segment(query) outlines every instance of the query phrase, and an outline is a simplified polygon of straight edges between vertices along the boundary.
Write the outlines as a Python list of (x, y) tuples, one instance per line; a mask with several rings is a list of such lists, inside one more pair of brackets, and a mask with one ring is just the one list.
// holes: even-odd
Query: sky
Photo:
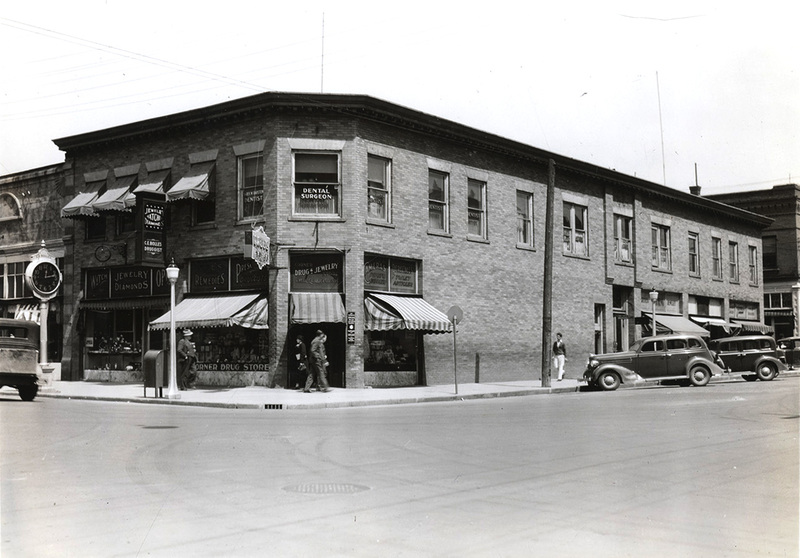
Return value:
[(685, 191), (697, 182), (706, 194), (760, 189), (800, 181), (800, 62), (796, 42), (800, 2), (790, 0), (738, 1), (563, 0), (558, 2), (497, 0), (490, 2), (422, 1), (386, 2), (305, 0), (286, 7), (263, 1), (107, 0), (4, 0), (0, 8), (0, 176), (64, 161), (64, 155), (51, 140), (211, 105), (268, 91), (365, 94), (568, 157)]

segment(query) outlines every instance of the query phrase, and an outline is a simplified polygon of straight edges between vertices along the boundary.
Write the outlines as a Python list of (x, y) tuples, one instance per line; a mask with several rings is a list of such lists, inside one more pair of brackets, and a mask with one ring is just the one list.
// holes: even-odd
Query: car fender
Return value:
[(778, 372), (784, 371), (788, 369), (788, 368), (783, 362), (776, 358), (766, 355), (759, 358), (756, 362), (754, 367), (754, 371), (758, 369), (758, 368), (763, 362), (767, 361), (774, 364), (777, 368)]
[(612, 363), (602, 364), (592, 371), (592, 381), (596, 380), (601, 374), (608, 371), (612, 371), (617, 373), (622, 383), (631, 382), (635, 381), (639, 376), (633, 371), (623, 366)]
[(695, 366), (699, 364), (704, 366), (710, 370), (712, 376), (722, 375), (726, 370), (722, 368), (714, 362), (711, 361), (706, 358), (697, 357), (693, 357), (688, 360), (685, 366), (685, 373), (688, 377), (691, 369)]

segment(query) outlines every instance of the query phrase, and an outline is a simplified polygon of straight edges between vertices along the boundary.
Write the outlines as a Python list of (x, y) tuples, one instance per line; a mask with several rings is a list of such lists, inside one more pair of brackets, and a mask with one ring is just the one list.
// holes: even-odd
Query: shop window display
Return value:
[(365, 346), (365, 371), (417, 371), (417, 332), (407, 330), (395, 330), (393, 331), (366, 331), (367, 339)]

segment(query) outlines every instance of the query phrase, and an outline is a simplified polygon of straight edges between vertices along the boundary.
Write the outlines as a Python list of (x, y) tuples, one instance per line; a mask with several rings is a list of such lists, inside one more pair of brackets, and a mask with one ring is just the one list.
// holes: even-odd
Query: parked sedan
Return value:
[(705, 386), (713, 375), (718, 375), (723, 372), (705, 343), (699, 336), (684, 334), (671, 334), (644, 338), (634, 343), (628, 351), (590, 356), (584, 378), (587, 383), (608, 391), (617, 389), (622, 383), (632, 383), (637, 380), (683, 380), (696, 386)]
[(747, 381), (754, 381), (758, 379), (764, 381), (769, 381), (773, 379), (782, 371), (787, 369), (785, 362), (784, 351), (777, 346), (775, 341), (772, 337), (764, 335), (754, 335), (750, 336), (739, 336), (717, 339), (710, 342), (709, 346), (723, 362), (728, 372), (733, 373), (743, 373), (742, 377)]
[(778, 340), (778, 346), (785, 351), (785, 355), (787, 364), (790, 369), (794, 368), (796, 363), (800, 364), (800, 337), (791, 337)]

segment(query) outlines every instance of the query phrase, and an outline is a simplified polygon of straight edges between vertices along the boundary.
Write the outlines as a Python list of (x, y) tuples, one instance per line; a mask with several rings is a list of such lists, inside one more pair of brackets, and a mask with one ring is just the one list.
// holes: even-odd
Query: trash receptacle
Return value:
[(148, 386), (154, 388), (156, 397), (163, 397), (163, 389), (167, 374), (167, 360), (166, 355), (167, 351), (163, 350), (150, 350), (145, 353), (143, 360), (144, 392), (145, 398)]

